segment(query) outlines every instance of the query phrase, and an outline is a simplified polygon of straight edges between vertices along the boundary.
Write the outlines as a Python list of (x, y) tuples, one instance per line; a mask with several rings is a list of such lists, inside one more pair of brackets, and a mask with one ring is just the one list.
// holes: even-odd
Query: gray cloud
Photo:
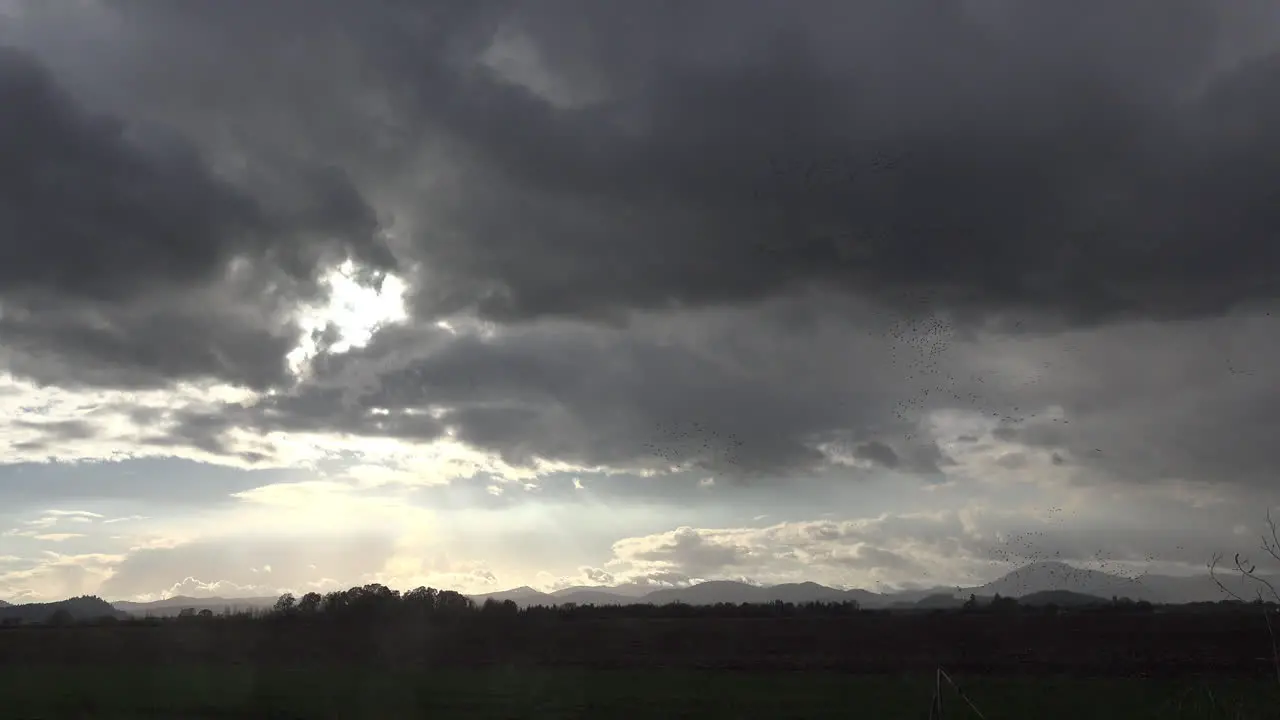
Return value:
[(988, 340), (984, 352), (1031, 371), (990, 375), (982, 385), (982, 406), (986, 411), (1000, 410), (1000, 423), (991, 433), (995, 439), (1056, 456), (1060, 464), (1077, 466), (1097, 478), (1149, 481), (1160, 477), (1247, 484), (1260, 489), (1275, 488), (1273, 440), (1280, 427), (1273, 387), (1280, 377), (1265, 359), (1277, 351), (1276, 338), (1280, 336), (1280, 314), (1261, 311), (1217, 320), (1166, 324), (1146, 322), (1122, 325), (1088, 333), (1006, 341)]
[(897, 364), (909, 356), (894, 337), (853, 331), (842, 318), (813, 319), (811, 332), (800, 334), (770, 319), (769, 311), (785, 317), (785, 306), (765, 312), (723, 313), (673, 320), (654, 318), (633, 324), (628, 330), (605, 330), (564, 323), (543, 324), (490, 337), (473, 332), (391, 330), (378, 334), (367, 348), (318, 358), (308, 382), (251, 406), (181, 413), (169, 437), (212, 446), (229, 427), (246, 426), (268, 431), (333, 430), (359, 436), (391, 436), (413, 441), (431, 441), (451, 432), (454, 439), (497, 454), (512, 465), (527, 466), (539, 458), (578, 465), (664, 471), (676, 466), (734, 479), (767, 478), (817, 470), (827, 463), (831, 448), (873, 440), (901, 455), (900, 469), (907, 472), (935, 472), (946, 459), (929, 438), (906, 438), (915, 418), (891, 419), (906, 393), (936, 381)]
[[(92, 439), (98, 435), (97, 431), (90, 423), (80, 420), (72, 420), (48, 422), (35, 422), (23, 420), (16, 420), (12, 424), (17, 427), (38, 431), (45, 437), (62, 441), (71, 441)], [(35, 443), (42, 443), (38, 439)]]
[[(451, 436), (523, 466), (537, 458), (618, 469), (661, 471), (682, 465), (675, 486), (644, 484), (635, 493), (672, 493), (708, 474), (738, 481), (824, 476), (826, 482), (866, 475), (851, 467), (833, 475), (818, 472), (842, 456), (874, 461), (881, 469), (936, 477), (961, 469), (952, 453), (989, 455), (993, 465), (1035, 477), (1054, 466), (1075, 469), (1079, 478), (1144, 482), (1171, 478), (1267, 486), (1273, 485), (1274, 386), (1280, 379), (1262, 359), (1275, 354), (1276, 320), (1262, 313), (1175, 324), (1141, 322), (1065, 334), (947, 338), (939, 332), (864, 332), (853, 309), (812, 317), (803, 331), (785, 323), (790, 301), (747, 310), (642, 319), (623, 332), (552, 322), (487, 336), (464, 329), (457, 334), (401, 328), (380, 333), (366, 349), (320, 357), (308, 382), (251, 406), (180, 412), (166, 442), (191, 443), (218, 453), (226, 430), (244, 426), (262, 431), (329, 431), (421, 441)], [(967, 424), (950, 428), (933, 425), (936, 412), (961, 412)], [(573, 495), (571, 477), (548, 476), (546, 492)]]
[(872, 442), (860, 445), (853, 451), (856, 457), (874, 462), (889, 468), (894, 468), (899, 465), (900, 459), (896, 452), (890, 447), (880, 442)]
[(218, 378), (261, 388), (287, 379), (284, 355), (297, 342), (289, 315), (297, 301), (321, 298), (320, 272), (350, 256), (375, 269), (392, 269), (394, 260), (382, 244), (376, 220), (343, 171), (310, 162), (250, 163), (235, 180), (217, 172), (197, 148), (176, 134), (91, 111), (73, 98), (39, 62), (19, 49), (0, 48), (0, 123), (6, 128), (0, 148), (0, 328), (7, 344), (0, 358), (15, 373), (61, 384), (146, 386), (173, 379)]

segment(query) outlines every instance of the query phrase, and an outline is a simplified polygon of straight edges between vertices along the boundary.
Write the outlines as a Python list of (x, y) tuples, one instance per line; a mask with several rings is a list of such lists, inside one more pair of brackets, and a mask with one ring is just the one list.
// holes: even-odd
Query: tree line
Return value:
[(282, 594), (265, 616), (277, 619), (321, 619), (339, 621), (351, 619), (434, 618), (469, 617), (492, 618), (505, 617), (618, 618), (775, 617), (782, 616), (837, 616), (857, 613), (862, 609), (856, 601), (791, 603), (787, 602), (694, 605), (678, 602), (659, 605), (640, 603), (625, 605), (564, 604), (519, 606), (514, 601), (489, 598), (480, 604), (455, 591), (421, 587), (402, 593), (378, 583), (323, 594), (312, 592), (297, 597), (291, 593)]

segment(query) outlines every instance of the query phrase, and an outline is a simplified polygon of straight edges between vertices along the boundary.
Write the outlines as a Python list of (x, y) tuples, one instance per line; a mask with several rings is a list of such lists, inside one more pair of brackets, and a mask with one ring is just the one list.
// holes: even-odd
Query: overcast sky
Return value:
[(0, 599), (23, 602), (92, 592), (114, 600), (186, 595), (267, 595), (375, 583), (465, 590), (736, 578), (866, 587), (982, 583), (1029, 559), (1051, 557), (1118, 572), (1200, 572), (1214, 551), (1253, 551), (1266, 507), (1277, 504), (1280, 366), (1280, 6), (1272, 0), (869, 0), (606, 2), (591, 0), (77, 0), (0, 0)]

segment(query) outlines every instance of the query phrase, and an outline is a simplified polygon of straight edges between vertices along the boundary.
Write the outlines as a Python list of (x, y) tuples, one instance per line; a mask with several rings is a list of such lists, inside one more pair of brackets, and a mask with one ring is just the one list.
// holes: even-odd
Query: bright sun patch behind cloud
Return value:
[(294, 373), (301, 373), (307, 360), (315, 356), (321, 347), (317, 337), (330, 327), (336, 330), (338, 336), (327, 349), (331, 352), (342, 352), (365, 346), (377, 329), (407, 320), (404, 297), (407, 287), (404, 281), (392, 275), (385, 276), (379, 289), (361, 286), (354, 278), (357, 268), (350, 260), (328, 274), (325, 280), (331, 291), (329, 302), (323, 307), (306, 309), (299, 315), (300, 323), (305, 332), (302, 342), (288, 357)]

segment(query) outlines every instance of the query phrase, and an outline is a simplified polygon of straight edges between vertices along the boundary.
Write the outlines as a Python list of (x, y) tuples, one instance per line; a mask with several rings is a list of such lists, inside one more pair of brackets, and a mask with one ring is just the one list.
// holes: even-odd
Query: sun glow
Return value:
[[(325, 306), (308, 308), (299, 314), (299, 321), (305, 333), (300, 344), (289, 356), (289, 362), (296, 375), (304, 371), (306, 362), (322, 350), (340, 353), (365, 346), (377, 330), (384, 326), (402, 322), (408, 318), (403, 297), (407, 289), (403, 280), (391, 275), (386, 276), (379, 290), (362, 286), (354, 279), (356, 268), (350, 260), (327, 275), (325, 281), (331, 289), (329, 301)], [(328, 328), (332, 328), (330, 336), (324, 337)]]

